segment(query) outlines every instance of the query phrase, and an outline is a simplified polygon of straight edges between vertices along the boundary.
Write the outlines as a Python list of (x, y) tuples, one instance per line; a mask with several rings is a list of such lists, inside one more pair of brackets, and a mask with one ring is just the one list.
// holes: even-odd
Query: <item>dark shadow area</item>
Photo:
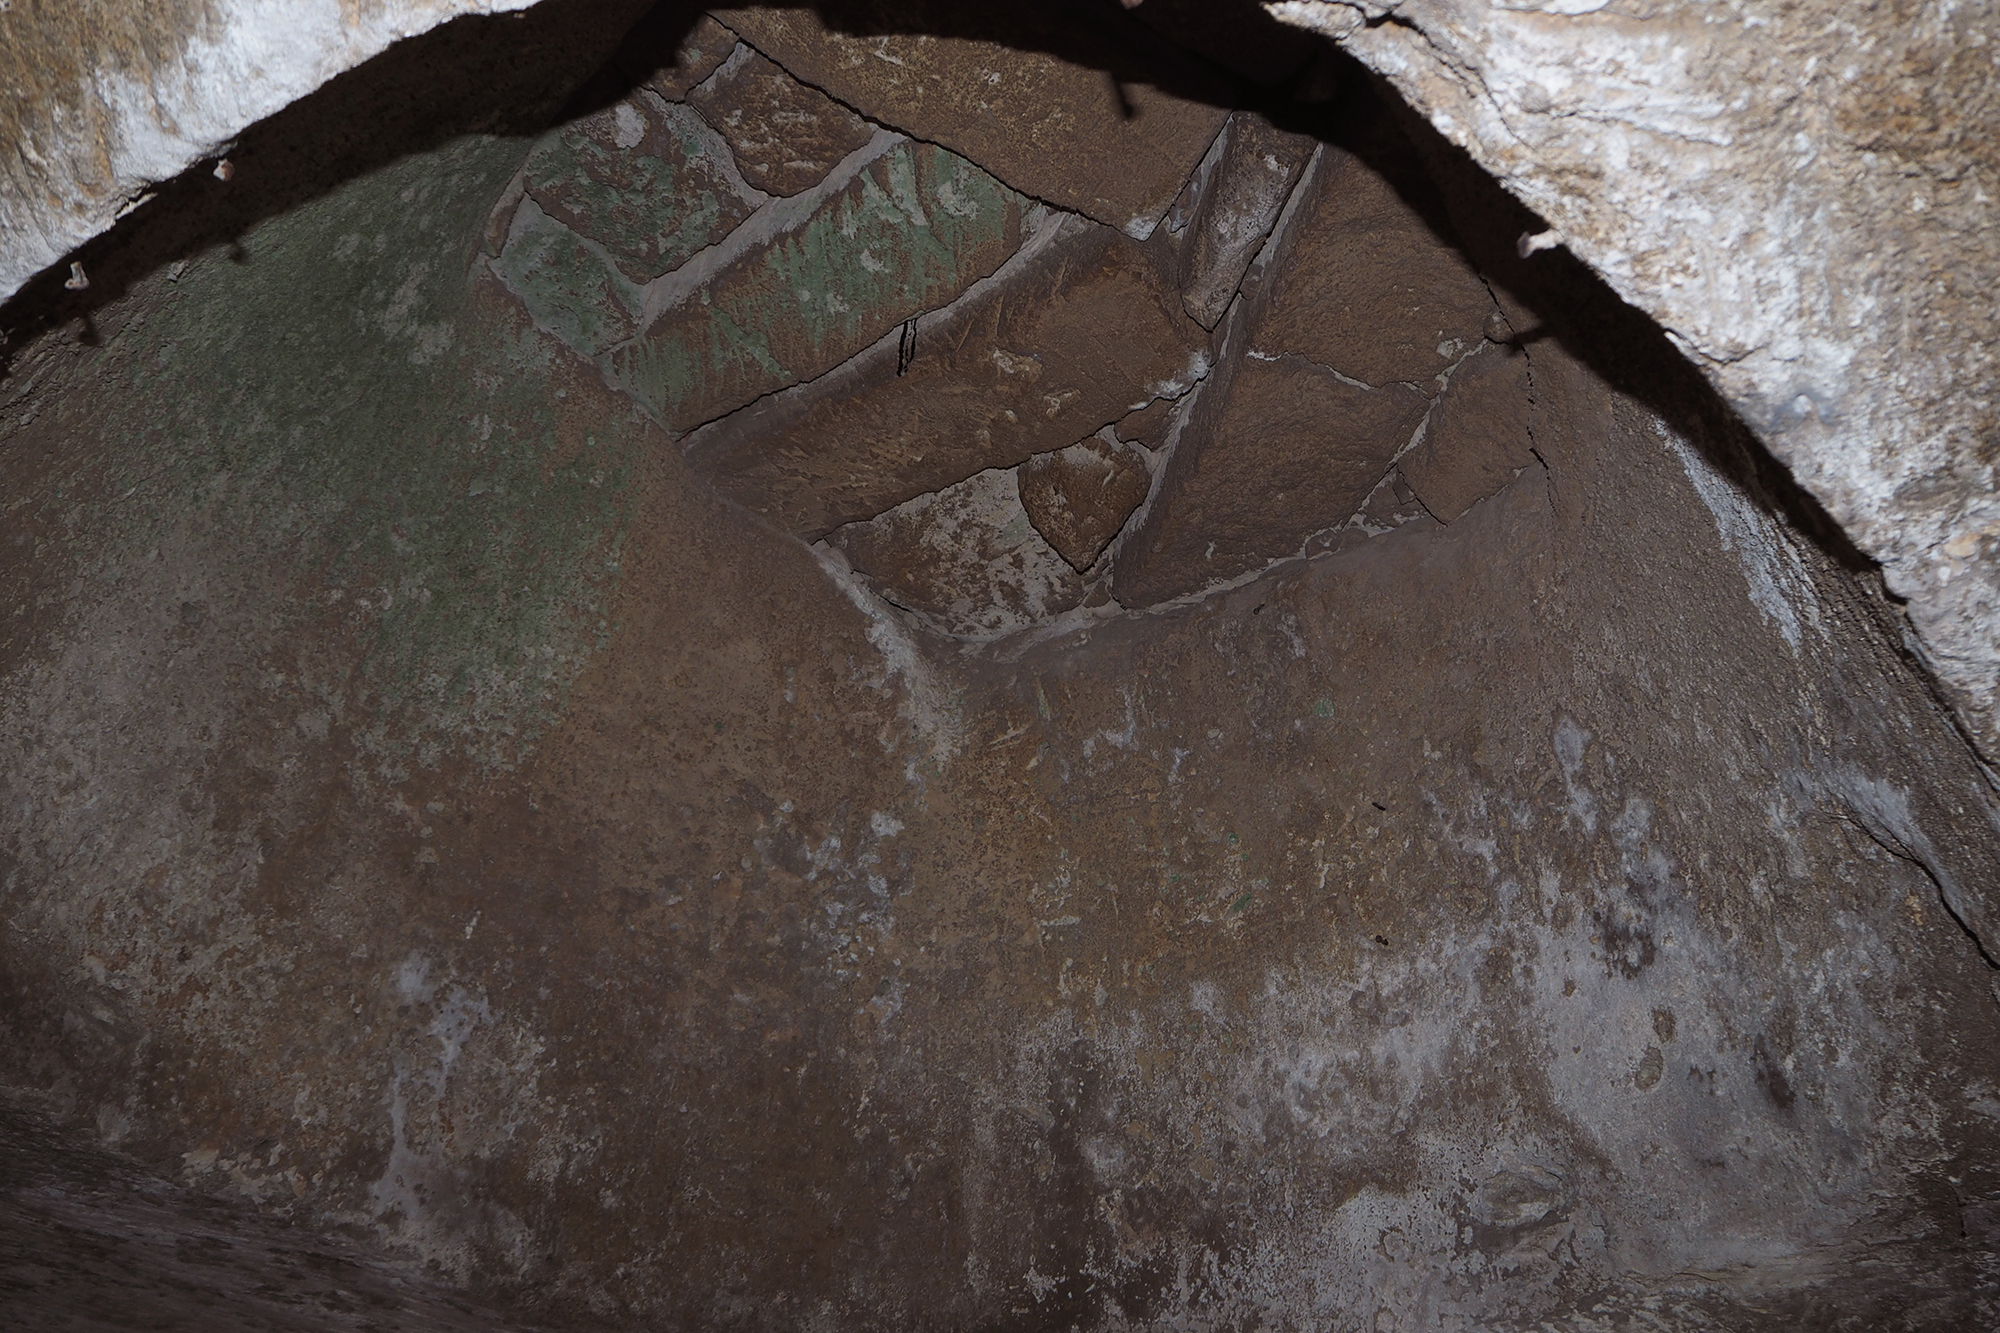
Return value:
[[(532, 1328), (365, 1245), (288, 1223), (271, 1208), (253, 1210), (238, 1199), (214, 1196), (168, 1181), (56, 1121), (32, 1103), (0, 1091), (0, 1319), (11, 1329), (62, 1329), (80, 1333), (118, 1333), (141, 1328), (236, 1333), (282, 1328), (298, 1333), (353, 1333), (387, 1328), (417, 1333), (532, 1333)], [(603, 1327), (571, 1318), (565, 1327)]]

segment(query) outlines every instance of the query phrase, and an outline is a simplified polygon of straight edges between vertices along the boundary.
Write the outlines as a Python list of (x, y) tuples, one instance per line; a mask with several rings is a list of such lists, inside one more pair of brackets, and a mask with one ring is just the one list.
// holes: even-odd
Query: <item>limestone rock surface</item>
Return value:
[(1188, 312), (1205, 327), (1214, 329), (1317, 146), (1312, 136), (1281, 130), (1254, 113), (1238, 112), (1228, 122), (1219, 159), (1201, 185), (1200, 197), (1188, 220), (1182, 260), (1182, 287)]
[(1480, 500), (1501, 490), (1520, 470), (1535, 465), (1530, 424), (1530, 384), (1527, 353), (1519, 349), (1487, 342), (1451, 370), (1449, 385), (1428, 415), (1423, 440), (1399, 461), (1399, 469), (1427, 511), (1442, 522), (1452, 522)]
[[(1405, 382), (1435, 393), (1435, 377), (1478, 342), (1496, 307), (1485, 283), (1441, 230), (1438, 215), (1419, 213), (1407, 196), (1425, 197), (1430, 189), (1407, 164), (1393, 176), (1334, 145), (1326, 145), (1304, 183), (1282, 263), (1273, 264), (1251, 345), (1259, 354), (1300, 356), (1370, 387)], [(1409, 149), (1399, 141), (1377, 161), (1409, 156)]]
[(936, 147), (877, 130), (869, 150), (852, 155), (835, 174), (792, 199), (775, 201), (693, 264), (665, 276), (645, 292), (639, 333), (604, 354), (607, 374), (674, 430), (687, 431), (771, 391), (822, 375), (919, 312), (940, 306), (1001, 265), (1019, 246), (1023, 200), (968, 161)]
[(1308, 535), (1346, 520), (1362, 503), (1410, 440), (1428, 407), (1423, 395), (1405, 384), (1392, 383), (1376, 388), (1350, 383), (1302, 357), (1250, 358), (1220, 368), (1201, 386), (1147, 513), (1121, 547), (1114, 573), (1114, 593), (1125, 606), (1151, 606), (1225, 583), (1300, 551)]
[[(0, 83), (11, 91), (0, 114), (0, 140), (13, 146), (0, 167), (0, 302), (72, 249), (110, 227), (125, 206), (201, 158), (222, 153), (233, 136), (398, 41), (460, 15), (526, 10), (534, 0), (371, 0), (367, 3), (302, 7), (282, 0), (185, 0), (181, 3), (133, 5), (11, 5), (0, 11)], [(623, 5), (627, 23), (641, 6)]]
[(1989, 0), (1937, 6), (1859, 6), (1831, 0), (1718, 7), (1692, 0), (1487, 4), (1480, 0), (1280, 0), (1271, 13), (1335, 38), (1542, 218), (1549, 234), (1659, 323), (1883, 572), (1906, 607), (1920, 647), (1991, 763), (2000, 749), (2000, 500), (1992, 385), (2000, 367), (2000, 41), (2000, 10)]
[[(1221, 1328), (1888, 1328), (1950, 1333), (2000, 1324), (1992, 887), (2000, 872), (1993, 788), (1907, 661), (1890, 606), (1812, 536), (1811, 514), (1664, 338), (1575, 265), (1496, 269), (1532, 375), (1536, 465), (1446, 526), (1421, 517), (1177, 607), (1072, 612), (1058, 632), (973, 644), (932, 635), (852, 572), (721, 496), (654, 420), (476, 262), (529, 144), (473, 134), (344, 178), (242, 233), (19, 348), (1, 406), (0, 668), (0, 1072), (159, 1170), (316, 1227), (349, 1228), (546, 1329)], [(1078, 263), (965, 330), (966, 385), (1081, 301), (1187, 355), (1175, 266), (1105, 227), (1068, 220), (1122, 276)], [(1141, 353), (1065, 340), (1094, 359), (1103, 423), (1198, 392), (1154, 461), (1189, 466), (1228, 455), (1183, 449), (1216, 376), (1151, 391)], [(896, 389), (957, 352), (923, 320), (910, 356), (894, 335), (863, 356), (884, 424)], [(1016, 415), (1059, 381), (1013, 362)], [(191, 1244), (168, 1271), (184, 1274), (215, 1232), (162, 1208)], [(1268, 497), (1285, 481), (1262, 466), (1239, 489)], [(1056, 413), (1049, 449), (1086, 437)]]
[(582, 120), (545, 140), (525, 165), (525, 191), (548, 217), (601, 247), (631, 283), (642, 286), (720, 240), (750, 216), (764, 200), (731, 166), (714, 132), (694, 112), (641, 93)]

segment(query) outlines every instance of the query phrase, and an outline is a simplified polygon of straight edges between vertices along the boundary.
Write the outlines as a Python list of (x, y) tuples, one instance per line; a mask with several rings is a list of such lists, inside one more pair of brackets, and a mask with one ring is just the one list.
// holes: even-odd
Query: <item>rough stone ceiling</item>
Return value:
[[(804, 10), (675, 11), (622, 46), (560, 4), (435, 31), (245, 135), (237, 180), (182, 180), (77, 296), (16, 346), (1, 408), (0, 1061), (43, 1107), (198, 1188), (358, 1237), (560, 1328), (1455, 1327), (1963, 1328), (1991, 1322), (2000, 1291), (1993, 789), (1901, 652), (1880, 587), (1656, 328), (1564, 252), (1519, 252), (1541, 223), (1346, 61), (1323, 83), (1308, 39), (1156, 0), (1136, 13), (1269, 82), (1234, 95), (1116, 11), (944, 12), (943, 33), (847, 31)], [(377, 1299), (437, 1328), (483, 1317), (382, 1261), (242, 1224), (73, 1152), (70, 1172), (0, 1174), (0, 1255), (53, 1320), (120, 1255), (120, 1299), (225, 1297), (249, 1322), (275, 1290), (335, 1330)], [(57, 1156), (27, 1118), (0, 1114), (0, 1146)]]
[[(1384, 76), (1444, 133), (1553, 225), (1546, 242), (1564, 244), (1659, 322), (1883, 572), (1908, 609), (1917, 644), (1988, 760), (2000, 753), (2000, 502), (1996, 502), (1994, 372), (2000, 330), (1991, 293), (2000, 282), (2000, 98), (1991, 4), (1725, 4), (1686, 0), (1356, 3), (1288, 0), (1265, 7), (1283, 20), (1327, 35)], [(395, 40), (460, 14), (524, 8), (528, 0), (395, 0), (303, 6), (253, 0), (133, 6), (98, 0), (87, 6), (21, 6), (0, 14), (0, 52), (16, 89), (5, 131), (18, 147), (0, 174), (0, 291), (11, 293), (192, 162), (223, 153), (240, 130)], [(1154, 0), (1148, 7), (1254, 51), (1250, 15)]]

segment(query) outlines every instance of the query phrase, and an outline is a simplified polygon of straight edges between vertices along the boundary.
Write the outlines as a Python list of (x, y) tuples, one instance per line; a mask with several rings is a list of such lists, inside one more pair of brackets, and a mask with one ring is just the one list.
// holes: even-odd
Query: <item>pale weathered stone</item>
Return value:
[(526, 10), (533, 0), (375, 0), (371, 3), (301, 7), (290, 0), (175, 0), (159, 4), (8, 6), (0, 9), (0, 84), (10, 91), (0, 111), (0, 140), (9, 144), (0, 171), (0, 302), (76, 246), (110, 226), (132, 200), (201, 159), (221, 152), (235, 135), (392, 44), (456, 16)]
[(1448, 524), (1478, 501), (1499, 491), (1524, 468), (1535, 465), (1530, 428), (1530, 385), (1526, 352), (1487, 342), (1452, 369), (1449, 385), (1429, 413), (1423, 441), (1400, 460), (1400, 471), (1430, 514)]
[(1203, 384), (1145, 516), (1119, 547), (1112, 576), (1115, 595), (1127, 606), (1154, 605), (1225, 583), (1299, 551), (1311, 533), (1345, 521), (1363, 502), (1424, 418), (1427, 400), (1410, 386), (1394, 382), (1374, 389), (1348, 382), (1301, 357), (1249, 358), (1220, 368)]
[(1224, 131), (1224, 149), (1195, 204), (1182, 245), (1182, 283), (1185, 307), (1202, 326), (1214, 329), (1317, 145), (1310, 136), (1281, 130), (1254, 112), (1237, 112)]
[(1470, 0), (1353, 4), (1291, 0), (1268, 6), (1278, 17), (1323, 31), (1380, 73), (1444, 134), (1547, 220), (1549, 241), (1560, 242), (1659, 323), (1906, 597), (1919, 642), (1990, 761), (2000, 753), (2000, 491), (1994, 476), (1992, 384), (2000, 356), (2000, 79), (1995, 78), (2000, 12), (1990, 0), (1936, 7), (1871, 8), (1827, 0), (1723, 8), (1688, 0), (1490, 5)]
[(545, 139), (531, 154), (525, 170), (525, 190), (547, 215), (602, 247), (631, 282), (642, 285), (712, 245), (748, 218), (765, 199), (731, 168), (728, 151), (696, 112), (640, 92)]
[(1284, 262), (1273, 267), (1264, 312), (1249, 344), (1259, 353), (1298, 355), (1373, 387), (1401, 381), (1435, 392), (1434, 378), (1477, 342), (1495, 309), (1491, 294), (1463, 257), (1403, 195), (1417, 183), (1390, 179), (1352, 153), (1327, 144), (1311, 176), (1302, 185)]
[[(966, 7), (946, 0), (883, 0), (840, 10), (831, 29), (811, 8), (716, 10), (720, 20), (801, 79), (894, 127), (962, 154), (1025, 193), (1143, 237), (1149, 234), (1226, 118), (1227, 90), (1160, 45), (1148, 30), (1129, 20), (1110, 26), (1079, 25), (1059, 6)], [(1192, 97), (1154, 86), (1163, 66)]]
[[(739, 43), (736, 35), (707, 15), (700, 15), (687, 32), (676, 40), (670, 58), (645, 77), (644, 85), (670, 101), (685, 100), (689, 91), (704, 81), (730, 57)], [(677, 17), (666, 6), (655, 12), (669, 24)]]
[(913, 320), (908, 358), (899, 331), (819, 381), (777, 394), (709, 426), (686, 441), (687, 458), (728, 495), (793, 532), (812, 538), (988, 468), (1012, 466), (1033, 455), (1068, 445), (1161, 395), (1178, 394), (1208, 369), (1208, 339), (1182, 309), (1165, 247), (1132, 242), (1113, 230), (1075, 218), (1052, 217), (1005, 267), (944, 310)]
[(691, 89), (686, 97), (729, 143), (746, 181), (774, 195), (791, 196), (821, 181), (844, 157), (869, 143), (874, 129), (854, 113), (817, 90), (800, 83), (746, 44), (740, 45), (705, 82)]
[(914, 612), (933, 627), (956, 637), (990, 639), (1034, 625), (1080, 603), (1085, 587), (1078, 574), (1043, 537), (1022, 507), (1014, 471), (993, 469), (906, 502), (873, 519), (839, 528), (826, 538), (894, 604)]
[(1099, 435), (1059, 451), (1035, 456), (1020, 465), (1017, 475), (1021, 504), (1040, 535), (1079, 573), (1089, 569), (1148, 493), (1152, 476), (1134, 448), (1107, 442)]
[(686, 431), (781, 387), (821, 375), (918, 313), (945, 304), (974, 281), (996, 270), (1019, 245), (1022, 201), (1018, 195), (972, 164), (941, 149), (878, 130), (874, 141), (818, 187), (768, 206), (695, 263), (648, 288), (641, 333), (604, 356), (606, 374), (672, 429)]

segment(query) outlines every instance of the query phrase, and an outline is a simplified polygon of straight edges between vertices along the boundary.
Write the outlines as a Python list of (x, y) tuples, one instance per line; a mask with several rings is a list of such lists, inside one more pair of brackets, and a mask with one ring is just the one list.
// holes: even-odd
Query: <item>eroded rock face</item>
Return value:
[(857, 114), (814, 89), (803, 85), (747, 45), (740, 45), (706, 81), (690, 90), (687, 100), (711, 119), (729, 141), (744, 177), (758, 188), (780, 196), (792, 196), (824, 179), (847, 155), (868, 145), (874, 131)]
[(1532, 388), (1528, 354), (1518, 346), (1489, 342), (1458, 363), (1451, 373), (1448, 390), (1427, 416), (1423, 440), (1400, 459), (1399, 469), (1429, 514), (1449, 524), (1478, 501), (1505, 488), (1522, 470), (1536, 466), (1530, 417)]
[[(268, 0), (175, 0), (162, 5), (10, 7), (0, 13), (0, 67), (10, 91), (0, 135), (17, 148), (0, 168), (0, 302), (76, 246), (110, 227), (127, 204), (204, 156), (224, 154), (233, 136), (402, 39), (462, 14), (502, 13), (527, 8), (534, 0), (400, 0), (306, 10)], [(627, 24), (642, 6), (624, 6)]]
[(1272, 263), (1264, 309), (1251, 335), (1253, 351), (1268, 356), (1295, 355), (1371, 388), (1404, 382), (1435, 394), (1437, 377), (1477, 343), (1497, 312), (1492, 294), (1458, 250), (1435, 210), (1427, 220), (1405, 196), (1428, 202), (1435, 191), (1405, 159), (1414, 151), (1383, 125), (1379, 149), (1371, 164), (1340, 148), (1326, 148), (1303, 190), (1286, 240), (1283, 261)]
[(1299, 553), (1312, 533), (1341, 524), (1359, 508), (1413, 437), (1428, 407), (1420, 392), (1398, 383), (1375, 389), (1347, 382), (1302, 357), (1246, 358), (1213, 375), (1190, 410), (1190, 422), (1163, 473), (1160, 494), (1119, 554), (1114, 585), (1120, 601), (1144, 607), (1201, 592)]
[(1214, 329), (1275, 222), (1317, 144), (1311, 136), (1282, 131), (1255, 114), (1240, 113), (1232, 117), (1218, 145), (1214, 164), (1196, 175), (1198, 198), (1192, 203), (1186, 223), (1192, 234), (1183, 242), (1182, 283), (1188, 313), (1205, 327)]
[(1696, 3), (1492, 5), (1448, 0), (1356, 4), (1301, 0), (1267, 6), (1277, 16), (1335, 37), (1552, 226), (1553, 236), (1662, 325), (1907, 600), (1920, 645), (1991, 761), (2000, 751), (2000, 490), (1993, 471), (1994, 410), (1986, 392), (2000, 356), (2000, 311), (1991, 298), (2000, 266), (2000, 103), (1991, 4), (1881, 10), (1834, 3), (1716, 9)]
[[(1906, 597), (1918, 639), (1975, 736), (1992, 752), (2000, 674), (2000, 588), (1987, 398), (1994, 357), (1994, 150), (2000, 131), (1989, 4), (1900, 13), (1832, 5), (1738, 7), (1723, 22), (1704, 5), (1560, 3), (1495, 8), (1452, 0), (1281, 0), (1269, 12), (1336, 40), (1386, 77), (1440, 128), (1556, 226), (1551, 232), (1665, 326)], [(0, 185), (0, 221), (9, 237), (0, 291), (14, 292), (73, 247), (104, 230), (149, 188), (198, 158), (222, 154), (245, 127), (399, 38), (456, 14), (516, 9), (516, 4), (407, 0), (346, 7), (306, 22), (259, 0), (205, 0), (136, 10), (18, 9), (0, 17), (18, 96), (8, 137), (24, 147)], [(1102, 195), (1142, 160), (1153, 184), (1175, 180), (1203, 126), (1214, 82), (1180, 67), (1162, 90), (1122, 76), (1150, 30), (1101, 18), (1084, 33), (1029, 15), (1040, 70), (980, 56), (1005, 46), (999, 25), (959, 6), (843, 5), (829, 30), (805, 11), (744, 11), (738, 21), (830, 81), (857, 80), (849, 99), (896, 101), (978, 161), (1029, 140), (1042, 146), (996, 174), (1040, 177), (1058, 203), (1143, 233), (1165, 201), (1148, 187)], [(1142, 22), (1264, 85), (1312, 83), (1314, 53), (1254, 11), (1150, 0)], [(642, 6), (635, 2), (591, 23), (613, 29)], [(893, 71), (870, 52), (909, 45)], [(669, 76), (660, 91), (671, 99), (690, 86)]]
[(837, 528), (827, 540), (894, 605), (914, 612), (927, 624), (950, 635), (971, 639), (991, 639), (1037, 625), (1078, 605), (1086, 591), (1078, 568), (1045, 539), (1045, 533), (1026, 511), (1015, 471), (993, 469), (900, 505), (868, 521)]

